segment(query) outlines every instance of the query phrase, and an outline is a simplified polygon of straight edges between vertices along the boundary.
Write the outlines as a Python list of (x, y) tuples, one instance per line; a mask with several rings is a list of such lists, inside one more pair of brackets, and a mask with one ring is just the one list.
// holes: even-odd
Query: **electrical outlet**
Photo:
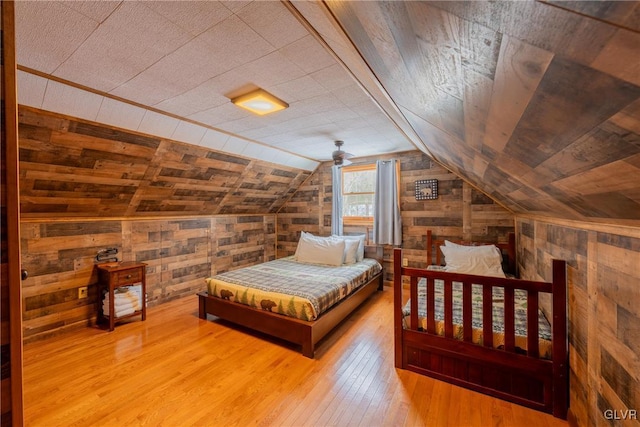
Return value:
[(402, 261), (402, 265), (403, 267), (407, 267), (408, 265), (408, 260), (407, 258), (403, 258)]
[(85, 285), (85, 287), (82, 287), (78, 288), (78, 299), (83, 299), (88, 297), (88, 289)]

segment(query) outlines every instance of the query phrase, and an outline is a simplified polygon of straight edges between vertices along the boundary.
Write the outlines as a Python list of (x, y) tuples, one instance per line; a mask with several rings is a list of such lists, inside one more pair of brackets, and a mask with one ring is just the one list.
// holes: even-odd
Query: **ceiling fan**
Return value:
[(338, 150), (333, 151), (332, 156), (335, 165), (348, 165), (352, 163), (349, 159), (353, 157), (353, 154), (348, 153), (342, 150), (341, 147), (345, 142), (338, 140), (334, 142)]

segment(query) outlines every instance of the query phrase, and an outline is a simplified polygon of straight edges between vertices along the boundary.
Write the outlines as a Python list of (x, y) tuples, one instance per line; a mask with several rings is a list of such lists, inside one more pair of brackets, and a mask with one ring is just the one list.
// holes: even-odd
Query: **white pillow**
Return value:
[(501, 267), (502, 257), (501, 252), (495, 245), (467, 246), (449, 243), (445, 241), (445, 245), (440, 247), (445, 257), (446, 265), (445, 270), (447, 271), (468, 274), (497, 277), (506, 277)]
[[(352, 241), (355, 242), (350, 244), (351, 241), (341, 239), (345, 241), (345, 248), (343, 258), (343, 264), (352, 264), (356, 262), (356, 258), (358, 246), (357, 245), (357, 241)], [(307, 232), (302, 231), (298, 247), (300, 247), (300, 241), (305, 240), (305, 243), (312, 242), (310, 243), (329, 241), (337, 241), (342, 240), (335, 236), (317, 236)], [(298, 252), (298, 248), (296, 249), (295, 258), (297, 259)]]
[(298, 246), (294, 255), (294, 256), (297, 260), (298, 251), (300, 246), (300, 242), (304, 239), (309, 240), (313, 240), (317, 241), (325, 239), (328, 237), (324, 237), (316, 236), (311, 233), (305, 232), (306, 231), (301, 231), (300, 240), (299, 238)]
[[(337, 236), (335, 235), (327, 237), (320, 236), (316, 236), (303, 230), (301, 233), (300, 240), (295, 255), (297, 261), (298, 249), (300, 246), (300, 241), (304, 240), (312, 242), (318, 242), (330, 240), (331, 241), (345, 241), (345, 247), (343, 260), (343, 264), (352, 264), (362, 260), (364, 256), (364, 235), (360, 236), (341, 236)], [(361, 248), (362, 250), (361, 258), (358, 261), (359, 251)]]
[(299, 242), (295, 257), (297, 261), (307, 263), (339, 266), (343, 264), (345, 253), (345, 242), (340, 240), (330, 239), (324, 238), (320, 239), (310, 238), (304, 235)]
[(359, 241), (351, 239), (345, 239), (341, 241), (343, 241), (345, 245), (343, 264), (353, 264), (357, 262), (357, 257), (359, 245)]
[(444, 245), (451, 248), (459, 250), (463, 252), (468, 251), (474, 252), (480, 254), (487, 254), (491, 255), (497, 252), (502, 262), (502, 252), (497, 246), (489, 244), (477, 245), (478, 246), (470, 245), (463, 245), (451, 242), (452, 241), (445, 240)]
[(364, 249), (365, 235), (344, 235), (342, 236), (334, 235), (331, 237), (339, 239), (357, 241), (358, 243), (358, 249), (356, 258), (356, 262), (361, 262), (364, 258)]

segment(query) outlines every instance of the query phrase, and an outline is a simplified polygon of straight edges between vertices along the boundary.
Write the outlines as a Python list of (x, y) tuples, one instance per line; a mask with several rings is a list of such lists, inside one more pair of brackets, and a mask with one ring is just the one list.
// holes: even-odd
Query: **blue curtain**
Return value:
[(402, 243), (402, 229), (396, 168), (397, 160), (394, 159), (386, 161), (378, 160), (376, 164), (376, 184), (374, 204), (374, 217), (373, 244), (386, 244), (400, 246)]
[(334, 165), (332, 168), (332, 206), (331, 223), (332, 235), (342, 235), (343, 233), (342, 204), (343, 206), (342, 193), (342, 174), (340, 166)]

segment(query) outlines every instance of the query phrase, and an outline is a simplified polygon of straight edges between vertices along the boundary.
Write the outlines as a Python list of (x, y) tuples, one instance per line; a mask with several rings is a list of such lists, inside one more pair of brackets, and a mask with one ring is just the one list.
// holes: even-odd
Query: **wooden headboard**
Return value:
[[(516, 274), (516, 256), (515, 233), (512, 232), (508, 234), (508, 243), (480, 242), (473, 242), (461, 240), (448, 240), (457, 244), (471, 246), (490, 245), (494, 245), (500, 249), (503, 254), (503, 267), (505, 273)], [(440, 246), (444, 245), (445, 239), (433, 239), (431, 230), (427, 230), (426, 240), (427, 254), (427, 259), (429, 264), (442, 265), (444, 259)], [(433, 261), (433, 256), (435, 250), (435, 264)]]
[(365, 255), (363, 255), (367, 258), (372, 258), (376, 260), (381, 264), (383, 263), (383, 247), (378, 245), (369, 245), (365, 244)]

